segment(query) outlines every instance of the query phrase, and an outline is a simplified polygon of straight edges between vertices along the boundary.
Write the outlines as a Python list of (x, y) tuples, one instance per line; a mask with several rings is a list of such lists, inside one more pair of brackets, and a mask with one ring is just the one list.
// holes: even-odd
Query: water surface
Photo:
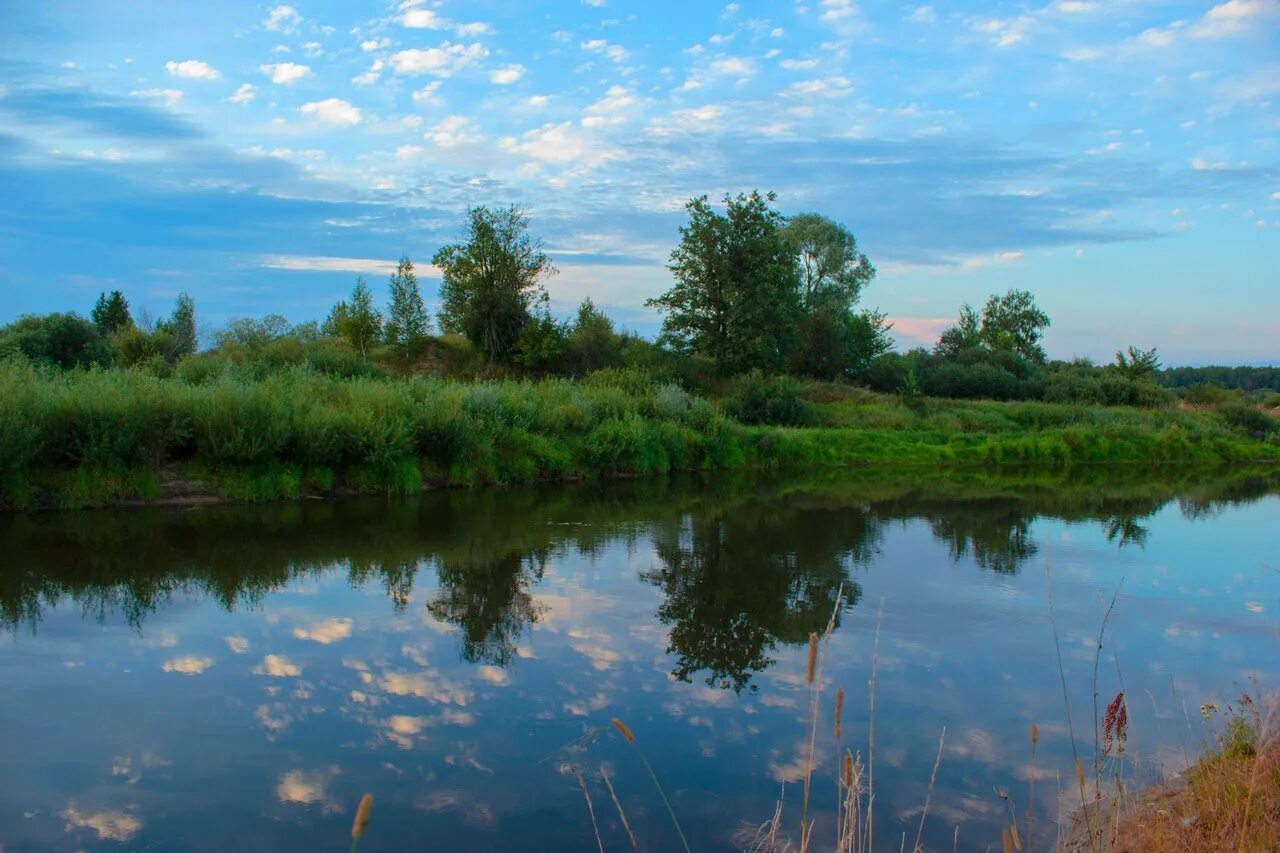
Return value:
[[(875, 711), (877, 848), (914, 840), (943, 726), (947, 737), (923, 839), (933, 849), (978, 849), (995, 845), (1010, 808), (1025, 810), (1034, 776), (1036, 831), (1049, 838), (1059, 809), (1058, 774), (1073, 779), (1071, 749), (1045, 589), (1049, 565), (1078, 749), (1092, 756), (1092, 668), (1101, 613), (1123, 579), (1100, 666), (1100, 701), (1127, 690), (1131, 737), (1118, 768), (1130, 779), (1177, 767), (1204, 741), (1201, 703), (1229, 704), (1255, 679), (1273, 689), (1279, 681), (1275, 614), (1280, 606), (1280, 504), (1274, 475), (1097, 473), (1069, 478), (903, 477), (844, 472), (806, 478), (728, 476), (252, 507), (82, 512), (0, 519), (0, 733), (0, 843), (4, 849), (343, 850), (359, 796), (374, 793), (374, 816), (362, 849), (596, 849), (575, 767), (586, 779), (606, 849), (630, 849), (599, 770), (606, 768), (644, 849), (667, 850), (679, 842), (641, 763), (608, 723), (616, 715), (633, 727), (696, 850), (741, 849), (782, 794), (791, 808), (805, 768), (806, 640), (835, 614), (814, 764), (817, 837), (829, 836), (835, 804), (832, 692), (846, 690), (842, 746), (867, 753), (869, 680), (877, 619), (881, 621)], [(1035, 767), (1028, 765), (1030, 724), (1041, 731)]]

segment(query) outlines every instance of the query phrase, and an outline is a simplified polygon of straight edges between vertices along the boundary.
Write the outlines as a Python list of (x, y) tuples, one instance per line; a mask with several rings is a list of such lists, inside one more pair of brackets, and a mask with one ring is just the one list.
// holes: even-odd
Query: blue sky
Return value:
[(902, 346), (929, 344), (961, 304), (1012, 287), (1030, 288), (1055, 322), (1045, 341), (1052, 356), (1107, 358), (1122, 345), (1159, 346), (1167, 363), (1280, 361), (1280, 0), (897, 4), (820, 0), (718, 3), (625, 0), (228, 3), (224, 2), (0, 2), (0, 323), (26, 311), (87, 310), (102, 289), (123, 288), (133, 304), (159, 314), (185, 289), (196, 297), (202, 328), (275, 311), (295, 321), (320, 318), (361, 273), (379, 286), (402, 252), (418, 261), (428, 298), (437, 292), (429, 257), (456, 234), (468, 205), (523, 203), (561, 272), (548, 285), (557, 313), (590, 296), (628, 328), (651, 334), (659, 319), (642, 304), (671, 283), (665, 265), (689, 196), (772, 188), (783, 212), (819, 211), (847, 224), (880, 271), (864, 302), (891, 315)]

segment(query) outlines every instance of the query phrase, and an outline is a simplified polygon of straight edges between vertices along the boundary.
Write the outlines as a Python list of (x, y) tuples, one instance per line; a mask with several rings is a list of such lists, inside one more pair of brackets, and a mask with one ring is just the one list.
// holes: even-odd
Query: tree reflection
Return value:
[(438, 572), (440, 591), (426, 606), (430, 614), (438, 620), (458, 626), (462, 632), (461, 656), (465, 661), (505, 667), (515, 658), (519, 639), (528, 625), (538, 620), (540, 612), (529, 591), (531, 585), (541, 579), (545, 570), (547, 554), (543, 549), (535, 549), (528, 555), (513, 551), (496, 559), (479, 561), (461, 560), (442, 560)]
[(668, 652), (676, 656), (674, 676), (686, 682), (701, 673), (709, 685), (740, 691), (751, 684), (752, 677), (772, 663), (769, 653), (779, 643), (806, 643), (810, 632), (822, 630), (831, 618), (842, 584), (846, 609), (859, 601), (862, 588), (847, 575), (851, 564), (867, 560), (878, 532), (867, 513), (856, 511), (785, 509), (775, 505), (755, 503), (724, 511), (690, 517), (683, 523), (664, 526), (655, 534), (655, 549), (661, 565), (641, 576), (661, 589), (666, 597), (658, 612), (659, 619), (671, 626)]

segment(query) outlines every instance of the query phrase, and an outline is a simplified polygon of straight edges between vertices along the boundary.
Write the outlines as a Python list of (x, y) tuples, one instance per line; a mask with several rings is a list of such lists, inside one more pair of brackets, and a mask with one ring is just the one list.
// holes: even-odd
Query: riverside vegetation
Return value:
[(1274, 375), (1266, 369), (1201, 374), (1232, 388), (1191, 381), (1197, 374), (1161, 372), (1157, 350), (1131, 347), (1108, 366), (1048, 360), (1039, 342), (1050, 321), (1026, 290), (992, 297), (980, 311), (965, 306), (934, 349), (894, 353), (883, 313), (856, 308), (876, 272), (847, 229), (815, 213), (786, 218), (772, 208), (773, 195), (726, 196), (723, 215), (696, 197), (671, 260), (674, 287), (650, 303), (664, 314), (663, 332), (655, 342), (619, 330), (587, 299), (570, 323), (552, 317), (543, 281), (555, 271), (520, 209), (472, 209), (462, 238), (433, 256), (443, 280), (436, 336), (409, 258), (398, 264), (385, 317), (363, 281), (319, 323), (292, 325), (279, 316), (231, 322), (200, 352), (193, 300), (184, 293), (169, 319), (134, 318), (121, 291), (101, 295), (88, 320), (72, 313), (24, 317), (0, 330), (0, 499), (6, 507), (72, 506), (164, 498), (264, 499), (345, 491), (414, 491), (429, 485), (460, 486), (766, 465), (1144, 463), (1265, 461), (1280, 458)]

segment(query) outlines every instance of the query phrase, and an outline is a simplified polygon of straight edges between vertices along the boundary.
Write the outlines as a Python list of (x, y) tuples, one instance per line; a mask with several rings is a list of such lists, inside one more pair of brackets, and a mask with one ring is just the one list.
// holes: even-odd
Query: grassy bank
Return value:
[(736, 410), (634, 372), (606, 370), (582, 380), (459, 382), (427, 377), (333, 377), (299, 366), (254, 378), (227, 372), (194, 382), (137, 371), (58, 371), (7, 361), (0, 364), (0, 490), (6, 507), (73, 506), (155, 499), (181, 492), (250, 500), (339, 491), (413, 492), (428, 485), (463, 486), (659, 473), (671, 470), (816, 465), (947, 465), (1231, 462), (1276, 460), (1280, 452), (1274, 433), (1263, 440), (1212, 412), (987, 402), (927, 401), (906, 406), (897, 397), (811, 386), (807, 427), (747, 425), (725, 414)]

